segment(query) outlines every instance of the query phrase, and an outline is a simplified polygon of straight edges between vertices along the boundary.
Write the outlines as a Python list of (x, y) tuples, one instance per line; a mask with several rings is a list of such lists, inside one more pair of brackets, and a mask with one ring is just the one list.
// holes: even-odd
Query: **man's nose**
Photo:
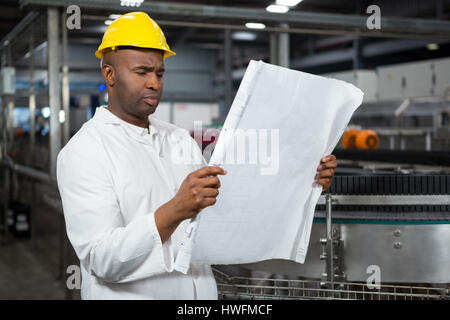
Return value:
[(152, 89), (156, 91), (160, 91), (162, 85), (160, 79), (157, 75), (152, 73), (148, 78), (146, 83), (146, 87), (150, 89)]

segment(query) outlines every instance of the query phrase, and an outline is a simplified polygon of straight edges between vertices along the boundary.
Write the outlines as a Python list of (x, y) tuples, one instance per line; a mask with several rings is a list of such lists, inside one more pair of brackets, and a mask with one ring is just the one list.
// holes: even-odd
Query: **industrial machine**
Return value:
[[(270, 260), (251, 264), (228, 266), (214, 266), (222, 298), (265, 298), (288, 299), (294, 298), (391, 299), (450, 299), (450, 172), (450, 72), (450, 59), (438, 59), (399, 65), (379, 67), (376, 71), (353, 71), (324, 75), (353, 83), (365, 92), (363, 104), (357, 109), (337, 148), (333, 151), (339, 163), (332, 185), (321, 197), (316, 208), (307, 257), (304, 264), (283, 260)], [(210, 135), (203, 132), (203, 149), (211, 142)]]
[[(450, 146), (450, 58), (441, 58), (393, 65), (381, 66), (373, 70), (358, 70), (324, 74), (323, 76), (334, 78), (352, 83), (361, 89), (364, 93), (363, 103), (356, 111), (352, 117), (350, 130), (373, 130), (379, 138), (378, 148), (396, 150), (448, 150)], [(348, 141), (344, 138), (343, 147), (347, 147)]]
[(352, 125), (349, 129), (355, 130), (366, 129), (370, 129), (375, 132), (379, 138), (379, 149), (404, 150), (421, 150), (425, 151), (438, 150), (447, 150), (450, 146), (450, 100), (442, 97), (426, 97), (424, 98), (411, 98), (389, 101), (385, 101), (365, 103), (358, 108), (352, 118)]
[(216, 266), (219, 282), (225, 297), (320, 298), (364, 299), (450, 299), (450, 174), (365, 174), (361, 175), (342, 175), (334, 177), (332, 185), (320, 199), (316, 209), (307, 257), (304, 264), (283, 260), (272, 260), (236, 266)]

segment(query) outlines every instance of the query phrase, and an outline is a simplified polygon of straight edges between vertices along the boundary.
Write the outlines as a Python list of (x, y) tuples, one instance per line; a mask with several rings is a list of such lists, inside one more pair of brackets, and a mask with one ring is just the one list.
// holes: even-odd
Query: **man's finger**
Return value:
[(331, 160), (329, 161), (328, 161), (319, 165), (317, 169), (317, 170), (321, 170), (329, 168), (336, 168), (338, 166), (338, 162), (335, 160)]
[(201, 205), (203, 208), (214, 205), (216, 202), (217, 201), (215, 197), (207, 197), (205, 198), (204, 198), (201, 204)]
[(321, 185), (329, 187), (327, 186), (331, 185), (331, 178), (321, 178), (323, 179), (319, 179), (317, 182), (317, 184)]
[(222, 168), (217, 166), (207, 166), (193, 172), (193, 176), (197, 178), (201, 178), (206, 177), (210, 175), (218, 175), (216, 174), (224, 175), (228, 172)]
[(199, 181), (198, 184), (199, 187), (205, 187), (220, 188), (221, 184), (219, 179), (215, 176), (207, 176), (209, 177), (202, 178), (197, 181)]
[(321, 162), (326, 162), (332, 160), (330, 161), (335, 160), (336, 160), (336, 157), (334, 155), (330, 154), (330, 155), (325, 156), (321, 158)]
[(219, 192), (220, 191), (216, 188), (201, 188), (200, 190), (199, 188), (198, 194), (206, 198), (214, 198), (218, 196)]
[(331, 169), (327, 169), (323, 170), (318, 173), (318, 178), (332, 178), (334, 175), (334, 170), (332, 167)]

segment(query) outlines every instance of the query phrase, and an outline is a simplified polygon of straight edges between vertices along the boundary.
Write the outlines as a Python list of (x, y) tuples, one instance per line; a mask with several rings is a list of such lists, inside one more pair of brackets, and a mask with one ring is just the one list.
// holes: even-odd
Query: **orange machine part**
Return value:
[(343, 134), (342, 141), (342, 145), (344, 149), (355, 148), (356, 148), (356, 137), (359, 132), (359, 130), (355, 129), (349, 129)]
[(374, 149), (378, 148), (379, 144), (379, 138), (377, 134), (374, 130), (362, 130), (357, 134), (356, 139), (356, 148), (359, 149)]
[(14, 135), (17, 137), (22, 136), (26, 135), (25, 134), (25, 131), (21, 128), (17, 128), (15, 131)]

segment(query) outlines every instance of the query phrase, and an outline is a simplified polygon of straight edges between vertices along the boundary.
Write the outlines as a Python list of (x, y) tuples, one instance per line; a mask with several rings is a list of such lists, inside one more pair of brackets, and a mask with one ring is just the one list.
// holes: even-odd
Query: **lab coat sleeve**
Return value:
[(118, 201), (112, 185), (112, 180), (104, 162), (107, 157), (102, 157), (101, 143), (93, 143), (92, 139), (81, 136), (69, 142), (63, 150), (59, 153), (57, 161), (57, 178), (58, 186), (62, 200), (68, 237), (80, 261), (88, 272), (105, 282), (123, 283), (153, 276), (173, 271), (173, 249), (170, 239), (163, 244), (156, 226), (153, 211), (138, 217), (125, 225), (122, 218)]

